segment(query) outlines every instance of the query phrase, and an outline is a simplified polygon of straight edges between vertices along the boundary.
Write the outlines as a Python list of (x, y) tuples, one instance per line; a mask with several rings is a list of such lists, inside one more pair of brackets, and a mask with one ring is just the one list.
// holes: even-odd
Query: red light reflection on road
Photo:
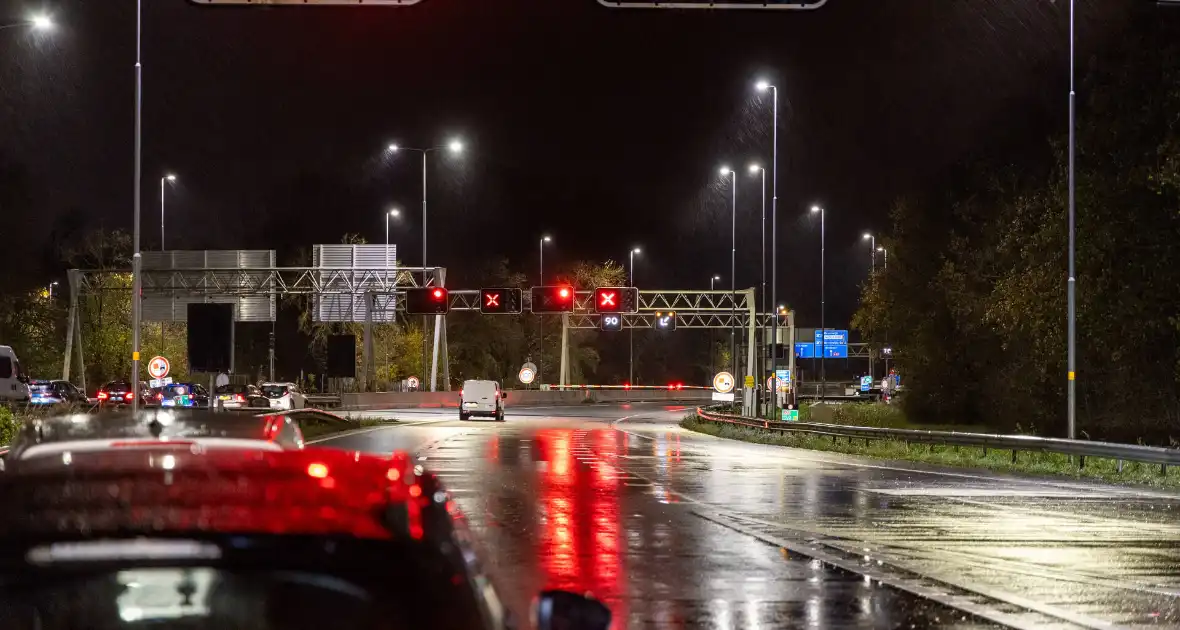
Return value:
[[(590, 593), (611, 607), (615, 621), (612, 625), (615, 629), (626, 627), (625, 579), (622, 558), (625, 542), (620, 535), (621, 519), (618, 472), (616, 466), (618, 447), (613, 430), (577, 431), (570, 429), (546, 429), (537, 433), (536, 441), (548, 465), (540, 480), (540, 501), (545, 517), (536, 553), (548, 588), (557, 588)], [(583, 446), (592, 448), (593, 462), (578, 462), (572, 454)]]

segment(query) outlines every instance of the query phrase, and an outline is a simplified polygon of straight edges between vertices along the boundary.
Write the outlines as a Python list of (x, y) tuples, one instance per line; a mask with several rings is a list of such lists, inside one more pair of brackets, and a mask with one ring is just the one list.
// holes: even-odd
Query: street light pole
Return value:
[[(714, 375), (716, 372), (716, 361), (714, 339), (714, 332), (711, 326), (709, 330), (710, 335), (709, 346), (711, 371)], [(710, 292), (714, 291), (714, 282), (721, 279), (720, 275), (714, 274), (710, 279)]]
[(140, 249), (141, 181), (141, 165), (142, 87), (141, 38), (142, 34), (142, 0), (136, 0), (136, 51), (135, 76), (134, 149), (133, 242), (132, 346), (132, 373), (130, 381), (135, 394), (132, 398), (132, 415), (137, 413), (139, 406), (140, 351), (141, 303), (142, 280), (141, 275), (142, 257)]
[[(759, 91), (772, 90), (773, 103), (772, 124), (773, 133), (772, 148), (772, 175), (771, 238), (771, 304), (777, 304), (777, 172), (778, 126), (778, 93), (777, 86), (772, 85), (765, 81), (759, 81), (755, 86)], [(776, 314), (771, 323), (771, 332), (772, 344), (778, 344), (778, 318)], [(777, 378), (777, 351), (772, 351), (772, 372)], [(794, 386), (797, 376), (791, 373), (791, 392), (795, 391)], [(777, 412), (778, 401), (776, 392), (772, 409)], [(793, 353), (795, 349), (791, 345), (789, 351)], [(772, 414), (776, 419), (778, 414)]]
[(1067, 395), (1068, 399), (1068, 439), (1076, 438), (1076, 283), (1075, 260), (1075, 129), (1076, 125), (1075, 110), (1075, 88), (1074, 84), (1075, 42), (1074, 24), (1075, 0), (1070, 0), (1069, 13), (1070, 58), (1069, 65), (1070, 82), (1069, 99), (1069, 120), (1068, 227), (1069, 231), (1068, 242), (1068, 279), (1067, 283), (1068, 337)]
[(165, 251), (165, 191), (167, 183), (176, 181), (176, 175), (172, 174), (166, 174), (161, 178), (160, 187), (161, 213), (161, 237), (160, 250)]
[[(440, 146), (425, 148), (402, 147), (395, 143), (388, 145), (387, 150), (391, 153), (402, 151), (418, 152), (422, 154), (422, 263), (423, 286), (427, 285), (427, 191), (427, 153), (445, 148), (451, 152), (457, 154), (463, 151), (463, 143), (456, 139), (451, 141), (444, 147)], [(423, 315), (423, 369), (427, 365), (426, 354), (427, 335), (425, 334), (428, 327), (429, 316)], [(435, 383), (432, 376), (431, 392), (436, 390)], [(442, 317), (436, 315), (436, 319)]]
[(826, 397), (826, 356), (824, 356), (826, 337), (825, 312), (826, 308), (825, 283), (825, 251), (826, 246), (825, 225), (825, 209), (819, 206), (814, 206), (810, 209), (813, 213), (818, 212), (821, 220), (821, 318), (819, 358), (820, 362), (821, 382), (820, 401), (824, 401)]
[[(538, 351), (538, 356), (537, 373), (536, 377), (538, 384), (542, 383), (543, 357), (543, 345), (544, 341), (543, 332), (543, 314), (538, 319), (539, 342)], [(544, 286), (543, 261), (543, 247), (545, 243), (551, 241), (551, 236), (545, 235), (539, 239), (539, 286)]]
[[(628, 384), (635, 385), (634, 379), (633, 360), (633, 346), (634, 328), (629, 328), (629, 377)], [(634, 255), (641, 252), (640, 247), (633, 247), (629, 253), (629, 275), (628, 286), (634, 287)]]
[[(761, 227), (762, 231), (761, 242), (761, 304), (760, 313), (766, 313), (766, 302), (767, 298), (766, 285), (766, 169), (756, 164), (751, 164), (750, 169), (751, 173), (760, 173), (761, 179)], [(760, 350), (757, 364), (758, 368), (757, 383), (765, 383), (763, 369), (765, 365), (765, 354)], [(767, 347), (767, 330), (764, 324), (761, 331), (762, 348)]]
[(736, 172), (727, 167), (723, 167), (719, 170), (722, 176), (730, 176), (731, 180), (731, 308), (731, 347), (732, 373), (736, 380), (738, 373), (738, 362), (736, 348), (736, 330), (733, 323), (736, 318), (736, 282), (735, 278), (736, 272)]
[[(874, 290), (876, 285), (875, 262), (875, 256), (877, 248), (874, 234), (869, 233), (865, 233), (862, 238), (870, 241), (871, 261), (870, 285)], [(868, 375), (871, 382), (874, 372), (873, 351), (871, 345), (868, 350), (869, 358), (869, 371)]]

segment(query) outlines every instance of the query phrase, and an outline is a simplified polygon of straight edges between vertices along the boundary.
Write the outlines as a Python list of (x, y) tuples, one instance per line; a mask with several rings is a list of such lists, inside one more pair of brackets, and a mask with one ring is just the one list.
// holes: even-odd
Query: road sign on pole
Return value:
[(407, 377), (407, 383), (408, 387), (412, 390), (417, 390), (420, 385), (420, 381), (418, 377), (414, 376)]
[(526, 362), (521, 368), (518, 374), (519, 381), (523, 384), (531, 384), (535, 379), (537, 372), (536, 366), (530, 362)]
[(729, 393), (733, 391), (735, 384), (735, 379), (731, 373), (723, 371), (716, 374), (713, 380), (713, 385), (715, 390), (720, 393)]
[(170, 368), (170, 363), (165, 357), (159, 356), (155, 356), (148, 362), (148, 371), (150, 376), (154, 379), (163, 379), (169, 374)]

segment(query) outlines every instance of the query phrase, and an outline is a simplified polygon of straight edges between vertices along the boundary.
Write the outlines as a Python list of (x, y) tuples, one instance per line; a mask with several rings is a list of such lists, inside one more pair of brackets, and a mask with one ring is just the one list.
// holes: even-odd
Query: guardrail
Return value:
[(1086, 457), (1109, 459), (1117, 461), (1117, 470), (1121, 472), (1125, 461), (1159, 465), (1161, 474), (1166, 474), (1168, 467), (1180, 465), (1180, 449), (1140, 445), (1019, 435), (1007, 435), (851, 426), (815, 423), (773, 421), (728, 414), (697, 407), (697, 414), (701, 419), (722, 424), (729, 424), (780, 433), (799, 433), (831, 437), (833, 442), (838, 438), (873, 440), (892, 440), (937, 445), (973, 447), (989, 450), (1011, 451), (1014, 464), (1020, 451), (1057, 453), (1076, 457), (1079, 469), (1084, 467)]

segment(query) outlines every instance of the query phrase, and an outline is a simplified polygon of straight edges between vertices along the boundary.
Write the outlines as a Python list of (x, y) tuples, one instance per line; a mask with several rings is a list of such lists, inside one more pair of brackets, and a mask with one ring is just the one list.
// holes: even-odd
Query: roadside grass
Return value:
[(1035, 475), (1046, 475), (1079, 480), (1097, 480), (1111, 483), (1162, 488), (1180, 488), (1180, 467), (1169, 468), (1166, 475), (1160, 473), (1160, 466), (1124, 461), (1122, 473), (1118, 471), (1115, 460), (1088, 457), (1082, 470), (1067, 455), (1029, 451), (1018, 451), (1016, 462), (1012, 463), (1012, 451), (964, 447), (911, 444), (898, 440), (850, 440), (795, 433), (783, 433), (738, 426), (720, 424), (702, 420), (695, 414), (688, 414), (679, 425), (686, 429), (723, 438), (758, 443), (894, 460), (919, 462), (938, 465)]
[(383, 425), (393, 425), (398, 424), (398, 420), (370, 417), (364, 417), (343, 421), (329, 421), (323, 418), (312, 418), (295, 415), (299, 420), (300, 428), (305, 440), (315, 439), (350, 430)]

